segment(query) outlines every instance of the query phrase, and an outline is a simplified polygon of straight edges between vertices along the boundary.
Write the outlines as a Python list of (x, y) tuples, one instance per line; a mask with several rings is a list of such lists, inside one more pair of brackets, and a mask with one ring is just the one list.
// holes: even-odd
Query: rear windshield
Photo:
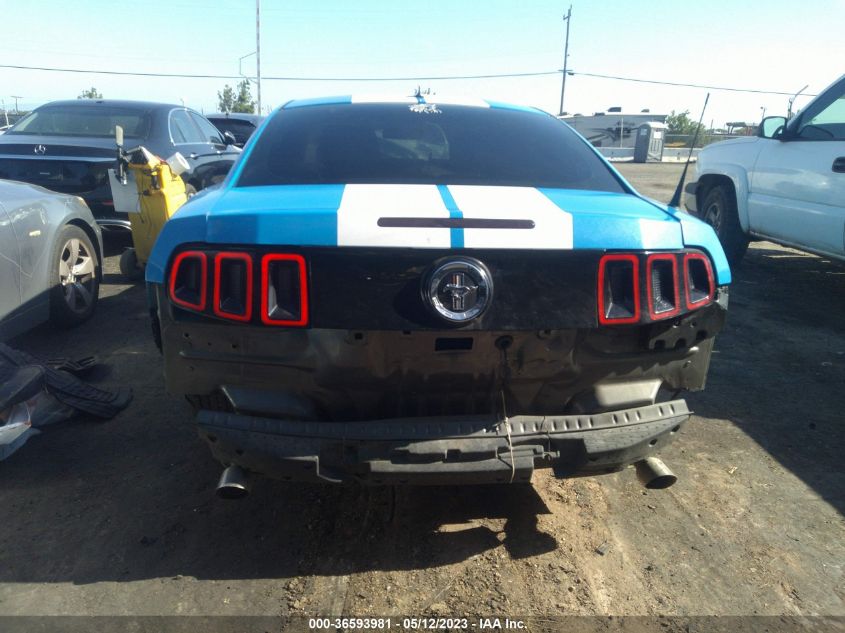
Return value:
[(550, 116), (513, 110), (459, 106), (411, 106), (404, 104), (355, 104), (293, 108), (279, 111), (265, 128), (246, 161), (236, 187), (293, 184), (455, 184), (545, 187), (621, 192), (626, 191), (611, 171), (567, 125)]
[(242, 137), (247, 140), (257, 127), (254, 124), (248, 121), (236, 119), (220, 118), (207, 117), (219, 130), (232, 132), (236, 137)]
[(66, 106), (45, 106), (29, 114), (8, 130), (7, 134), (114, 138), (116, 124), (122, 126), (126, 137), (143, 139), (148, 137), (150, 126), (150, 115), (147, 111), (131, 108), (81, 104)]

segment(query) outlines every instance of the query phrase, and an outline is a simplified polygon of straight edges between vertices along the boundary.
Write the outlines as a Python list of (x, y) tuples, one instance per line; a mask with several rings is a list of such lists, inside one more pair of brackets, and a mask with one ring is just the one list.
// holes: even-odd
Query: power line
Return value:
[[(790, 92), (740, 88), (676, 82), (674, 82), (624, 77), (592, 73), (570, 71), (570, 75), (577, 75), (589, 77), (615, 80), (642, 83), (672, 86), (677, 87), (688, 87), (715, 90), (738, 92), (792, 96), (795, 92)], [(805, 96), (812, 97), (819, 96), (815, 94), (806, 94)]]
[[(314, 77), (292, 76), (262, 76), (262, 80), (288, 81), (361, 82), (417, 81), (485, 79), (539, 76), (554, 76), (559, 75), (560, 71), (513, 73), (451, 76), (419, 76), (397, 77)], [(230, 75), (136, 72), (103, 70), (77, 69), (0, 64), (0, 68), (73, 73), (172, 78), (219, 79), (242, 79), (242, 76)]]
[[(550, 71), (469, 75), (431, 76), (373, 77), (316, 77), (294, 76), (262, 76), (262, 80), (269, 81), (338, 82), (379, 82), (469, 80), (549, 76), (559, 76), (563, 71)], [(192, 74), (184, 73), (161, 73), (48, 67), (0, 64), (0, 68), (68, 73), (170, 78), (238, 80), (243, 78), (238, 75)], [(570, 76), (579, 76), (630, 82), (736, 92), (793, 96), (794, 92), (754, 89), (656, 80), (608, 75), (604, 74), (570, 71), (565, 72)], [(813, 97), (818, 95), (814, 94), (806, 94), (802, 96)]]

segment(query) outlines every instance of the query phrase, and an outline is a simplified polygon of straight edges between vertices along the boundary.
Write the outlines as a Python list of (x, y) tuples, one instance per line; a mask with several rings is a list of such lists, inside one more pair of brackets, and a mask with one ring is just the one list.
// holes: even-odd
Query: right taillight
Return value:
[[(599, 325), (622, 325), (655, 322), (672, 318), (708, 305), (715, 299), (716, 291), (715, 278), (711, 262), (706, 254), (695, 251), (678, 251), (654, 253), (615, 253), (603, 255), (598, 263), (597, 307)], [(642, 294), (646, 305), (641, 307)]]
[(687, 309), (694, 309), (710, 303), (715, 295), (715, 282), (712, 268), (708, 257), (700, 253), (686, 253), (683, 260), (685, 287), (685, 300)]
[(305, 260), (300, 254), (266, 254), (261, 259), (261, 320), (266, 325), (301, 327), (308, 324), (308, 292)]
[(184, 251), (176, 256), (172, 266), (170, 280), (169, 291), (170, 299), (178, 306), (192, 310), (199, 311), (205, 310), (207, 298), (207, 254), (201, 251)]

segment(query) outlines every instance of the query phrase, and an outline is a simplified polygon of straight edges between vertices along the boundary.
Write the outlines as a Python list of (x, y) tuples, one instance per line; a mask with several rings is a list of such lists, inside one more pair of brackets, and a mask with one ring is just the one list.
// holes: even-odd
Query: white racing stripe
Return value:
[(450, 230), (446, 228), (401, 228), (379, 227), (377, 223), (381, 217), (406, 217), (449, 218), (449, 213), (436, 186), (432, 185), (360, 185), (352, 184), (345, 186), (337, 216), (338, 246), (414, 247), (419, 248), (448, 248), (450, 244)]
[(454, 96), (423, 95), (425, 103), (437, 105), (452, 105), (471, 106), (485, 108), (489, 108), (490, 107), (489, 103), (479, 98)]
[(352, 95), (350, 99), (352, 104), (373, 103), (394, 103), (417, 104), (418, 102), (417, 97), (402, 96), (398, 96), (394, 94), (366, 93), (364, 94)]
[(560, 208), (538, 190), (529, 187), (477, 186), (453, 185), (447, 187), (464, 218), (515, 219), (534, 220), (534, 229), (464, 229), (464, 247), (469, 248), (536, 249), (573, 249), (573, 231), (572, 216)]

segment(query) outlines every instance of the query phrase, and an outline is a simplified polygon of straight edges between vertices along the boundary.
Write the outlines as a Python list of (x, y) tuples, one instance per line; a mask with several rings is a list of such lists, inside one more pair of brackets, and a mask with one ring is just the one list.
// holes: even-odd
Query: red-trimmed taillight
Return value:
[(681, 301), (679, 289), (678, 267), (676, 255), (664, 253), (649, 255), (646, 264), (646, 284), (649, 315), (652, 320), (658, 320), (673, 317), (681, 311)]
[(247, 322), (251, 320), (253, 309), (253, 260), (251, 255), (241, 252), (219, 252), (214, 256), (213, 295), (213, 311), (216, 316), (223, 318)]
[(597, 296), (598, 300), (598, 313), (599, 323), (603, 325), (632, 324), (640, 321), (640, 289), (639, 260), (637, 256), (632, 254), (609, 254), (602, 257), (599, 263)]
[(192, 310), (201, 311), (205, 310), (207, 299), (207, 285), (208, 281), (207, 270), (208, 265), (206, 253), (199, 251), (184, 251), (176, 256), (171, 269), (169, 292), (171, 301), (178, 306)]
[(713, 271), (709, 258), (701, 253), (686, 253), (683, 260), (686, 309), (694, 309), (710, 303), (715, 298), (715, 283)]
[(308, 322), (308, 294), (306, 268), (304, 257), (297, 254), (266, 254), (261, 259), (261, 320), (265, 325), (286, 326), (305, 326)]

